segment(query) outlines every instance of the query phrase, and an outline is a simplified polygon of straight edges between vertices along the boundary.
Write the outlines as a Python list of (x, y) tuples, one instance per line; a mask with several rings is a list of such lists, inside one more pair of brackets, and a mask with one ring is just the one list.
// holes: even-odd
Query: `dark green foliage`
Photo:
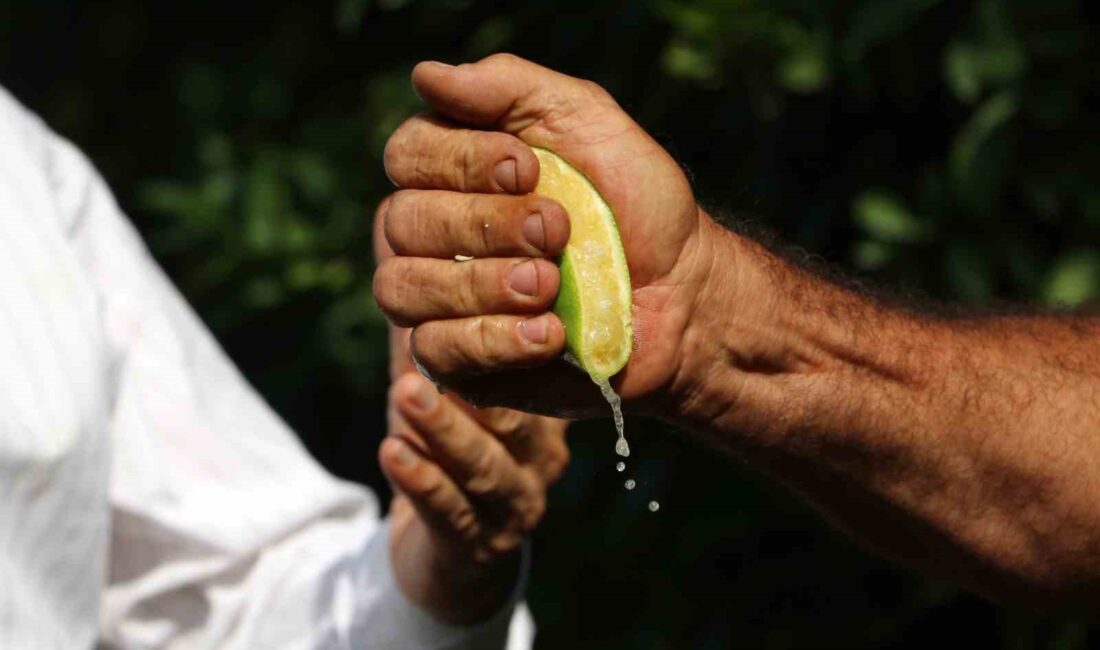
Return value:
[[(96, 161), (170, 273), (251, 378), (330, 469), (385, 491), (373, 457), (384, 428), (385, 325), (370, 297), (370, 214), (390, 188), (378, 162), (386, 136), (419, 105), (406, 80), (413, 63), (428, 57), (457, 63), (505, 49), (601, 82), (690, 169), (701, 198), (720, 212), (748, 214), (805, 250), (869, 279), (937, 298), (981, 304), (1003, 299), (1069, 305), (1100, 297), (1100, 148), (1096, 144), (1100, 56), (1094, 6), (1066, 0), (725, 0), (580, 3), (375, 0), (152, 3), (135, 0), (0, 2), (0, 80)], [(575, 458), (537, 538), (529, 600), (542, 629), (541, 648), (919, 648), (951, 642), (982, 648), (1083, 648), (1098, 636), (1077, 622), (1042, 619), (988, 605), (946, 584), (927, 582), (861, 553), (782, 491), (651, 422), (627, 422), (635, 452), (628, 472), (640, 485), (628, 494), (614, 468), (612, 427), (605, 421), (577, 425), (571, 439)], [(650, 497), (663, 503), (657, 515), (644, 509)]]

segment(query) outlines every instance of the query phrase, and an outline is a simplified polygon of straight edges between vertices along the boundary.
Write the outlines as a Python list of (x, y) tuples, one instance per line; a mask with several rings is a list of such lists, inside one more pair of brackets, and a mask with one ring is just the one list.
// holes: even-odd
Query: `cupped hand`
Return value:
[(390, 513), (390, 553), (396, 578), (404, 593), (443, 622), (463, 624), (481, 621), (500, 609), (516, 586), (518, 550), (525, 536), (535, 528), (545, 512), (547, 487), (561, 475), (569, 456), (564, 440), (565, 422), (500, 408), (476, 409), (453, 398), (439, 394), (435, 387), (413, 370), (398, 378), (390, 394), (390, 433), (379, 449), (379, 462), (396, 490)]
[[(454, 67), (434, 62), (420, 63), (413, 72), (414, 88), (434, 112), (409, 119), (392, 135), (385, 152), (386, 173), (401, 189), (382, 204), (377, 215), (386, 241), (397, 254), (380, 265), (373, 288), (379, 305), (393, 322), (413, 329), (411, 348), (418, 363), (434, 380), (477, 403), (508, 406), (555, 415), (605, 414), (606, 405), (586, 376), (558, 361), (564, 348), (562, 323), (548, 310), (558, 290), (558, 270), (552, 261), (568, 241), (568, 216), (558, 203), (532, 194), (538, 180), (538, 163), (528, 144), (554, 150), (588, 176), (616, 214), (630, 270), (633, 289), (635, 346), (630, 362), (612, 381), (628, 406), (650, 405), (675, 382), (691, 316), (709, 272), (713, 223), (698, 209), (688, 181), (677, 163), (624, 112), (607, 92), (590, 82), (563, 75), (512, 55), (495, 55), (478, 62)], [(475, 259), (458, 263), (455, 256), (469, 256)]]
[[(444, 395), (416, 372), (409, 351), (410, 329), (390, 326), (390, 374), (392, 382), (387, 408), (388, 433), (379, 450), (379, 462), (395, 490), (390, 513), (390, 555), (395, 577), (405, 595), (443, 622), (465, 624), (481, 621), (500, 609), (516, 586), (519, 545), (544, 515), (548, 487), (561, 476), (570, 456), (564, 438), (566, 421), (500, 408), (477, 408), (452, 394)], [(378, 260), (392, 259), (394, 253), (379, 232), (374, 239)]]

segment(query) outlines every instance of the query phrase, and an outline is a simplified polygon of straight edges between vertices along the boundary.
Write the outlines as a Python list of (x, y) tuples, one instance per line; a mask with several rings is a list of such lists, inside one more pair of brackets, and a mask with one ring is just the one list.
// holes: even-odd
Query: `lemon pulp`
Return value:
[(540, 164), (540, 177), (535, 193), (554, 199), (564, 207), (570, 218), (571, 234), (560, 260), (560, 289), (553, 308), (565, 327), (567, 358), (587, 373), (611, 407), (618, 436), (615, 447), (616, 454), (625, 457), (631, 452), (625, 438), (620, 398), (610, 386), (609, 378), (619, 371), (628, 361), (633, 346), (631, 283), (626, 259), (613, 212), (587, 177), (558, 155), (546, 149), (532, 148)]

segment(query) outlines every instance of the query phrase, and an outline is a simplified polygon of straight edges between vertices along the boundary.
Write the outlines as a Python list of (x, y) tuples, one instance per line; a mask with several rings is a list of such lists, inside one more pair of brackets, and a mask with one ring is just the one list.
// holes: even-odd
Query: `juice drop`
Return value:
[(628, 479), (624, 484), (625, 488), (628, 490), (633, 490), (636, 484), (634, 479)]
[(621, 461), (616, 463), (616, 471), (621, 472), (625, 471), (625, 463)]
[(615, 451), (619, 456), (628, 457), (630, 453), (630, 449), (624, 435), (624, 423), (621, 408), (621, 400), (611, 387), (608, 379), (600, 379), (592, 376), (593, 381), (600, 389), (601, 393), (612, 409), (614, 421), (618, 437), (615, 446)]
[(648, 505), (648, 509), (652, 512), (657, 512), (660, 506), (659, 504), (656, 500), (651, 500)]

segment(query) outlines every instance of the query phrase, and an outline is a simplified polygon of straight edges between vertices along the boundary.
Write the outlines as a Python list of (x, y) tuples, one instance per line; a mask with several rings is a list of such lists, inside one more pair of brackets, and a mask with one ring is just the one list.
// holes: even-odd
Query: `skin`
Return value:
[[(524, 144), (554, 149), (589, 176), (616, 213), (631, 268), (637, 345), (626, 368), (613, 381), (628, 411), (663, 418), (750, 464), (798, 492), (864, 545), (931, 574), (949, 577), (993, 598), (1043, 608), (1095, 610), (1100, 573), (1100, 320), (1084, 314), (932, 317), (848, 291), (795, 266), (752, 240), (721, 228), (699, 207), (679, 166), (598, 87), (508, 55), (496, 55), (475, 63), (453, 67), (433, 62), (417, 65), (412, 82), (433, 113), (412, 119), (395, 132), (385, 153), (387, 174), (402, 190), (378, 212), (385, 235), (401, 255), (378, 269), (374, 290), (380, 306), (394, 321), (413, 327), (412, 353), (432, 377), (476, 402), (558, 415), (601, 415), (605, 407), (583, 376), (555, 362), (563, 347), (561, 323), (545, 310), (558, 286), (555, 269), (536, 259), (534, 291), (522, 296), (508, 290), (512, 270), (532, 259), (554, 255), (557, 239), (538, 255), (513, 244), (523, 236), (512, 213), (537, 181), (537, 166)], [(461, 265), (441, 261), (461, 252), (480, 258)], [(450, 200), (428, 200), (426, 192), (448, 192)], [(485, 222), (495, 238), (480, 239)]]
[[(414, 369), (408, 350), (409, 330), (391, 326), (391, 386), (388, 414), (388, 435), (379, 448), (379, 462), (395, 491), (390, 510), (390, 555), (396, 581), (408, 598), (440, 621), (460, 626), (483, 622), (501, 609), (517, 585), (520, 544), (545, 513), (547, 487), (560, 477), (568, 462), (564, 421), (501, 408), (476, 408), (453, 394), (443, 395)], [(376, 253), (381, 260), (394, 256), (380, 231), (376, 236)]]

